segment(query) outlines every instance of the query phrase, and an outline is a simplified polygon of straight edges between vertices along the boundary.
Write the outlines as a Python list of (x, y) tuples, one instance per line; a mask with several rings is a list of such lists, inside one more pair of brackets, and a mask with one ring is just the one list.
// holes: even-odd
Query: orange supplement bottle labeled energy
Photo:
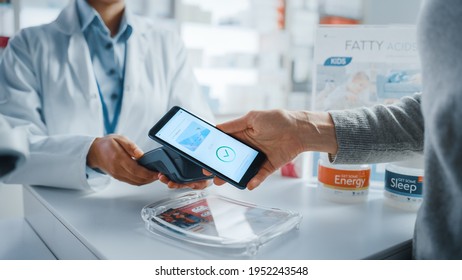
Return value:
[(370, 174), (370, 165), (334, 165), (329, 162), (326, 155), (322, 155), (319, 161), (318, 172), (318, 184), (321, 190), (323, 197), (329, 200), (340, 202), (357, 202), (364, 201), (367, 197), (369, 188)]

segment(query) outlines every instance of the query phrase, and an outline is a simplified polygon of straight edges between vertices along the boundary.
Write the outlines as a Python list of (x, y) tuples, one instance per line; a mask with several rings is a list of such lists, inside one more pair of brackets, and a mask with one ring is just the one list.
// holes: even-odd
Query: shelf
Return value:
[(211, 54), (220, 54), (233, 52), (234, 53), (250, 53), (254, 54), (259, 52), (259, 33), (255, 30), (245, 28), (230, 26), (214, 26), (198, 23), (183, 23), (181, 26), (183, 39), (187, 48), (194, 49), (202, 49)]
[(213, 85), (215, 84), (222, 85), (230, 84), (235, 85), (256, 85), (258, 81), (258, 69), (244, 69), (222, 68), (198, 68), (193, 70), (200, 84)]

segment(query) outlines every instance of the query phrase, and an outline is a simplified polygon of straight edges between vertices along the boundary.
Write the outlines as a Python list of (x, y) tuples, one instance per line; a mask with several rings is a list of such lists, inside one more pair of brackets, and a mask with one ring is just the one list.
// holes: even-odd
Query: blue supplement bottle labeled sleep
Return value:
[(423, 196), (423, 179), (424, 173), (422, 161), (419, 159), (414, 159), (408, 161), (391, 163), (386, 166), (385, 179), (385, 189), (384, 191), (385, 201), (388, 205), (402, 209), (414, 211), (418, 210), (422, 202)]

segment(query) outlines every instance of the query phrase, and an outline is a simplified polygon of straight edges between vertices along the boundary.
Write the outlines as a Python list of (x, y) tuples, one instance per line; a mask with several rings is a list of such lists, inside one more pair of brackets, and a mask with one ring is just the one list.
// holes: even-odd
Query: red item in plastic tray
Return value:
[(9, 40), (9, 37), (0, 36), (0, 48), (6, 48), (7, 45)]

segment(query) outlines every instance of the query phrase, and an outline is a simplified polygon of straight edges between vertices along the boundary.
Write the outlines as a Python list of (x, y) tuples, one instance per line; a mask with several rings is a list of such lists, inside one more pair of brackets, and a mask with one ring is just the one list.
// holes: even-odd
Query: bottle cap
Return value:
[(406, 160), (402, 161), (394, 162), (390, 163), (401, 167), (420, 169), (424, 169), (424, 159), (423, 155), (417, 154), (414, 155)]

